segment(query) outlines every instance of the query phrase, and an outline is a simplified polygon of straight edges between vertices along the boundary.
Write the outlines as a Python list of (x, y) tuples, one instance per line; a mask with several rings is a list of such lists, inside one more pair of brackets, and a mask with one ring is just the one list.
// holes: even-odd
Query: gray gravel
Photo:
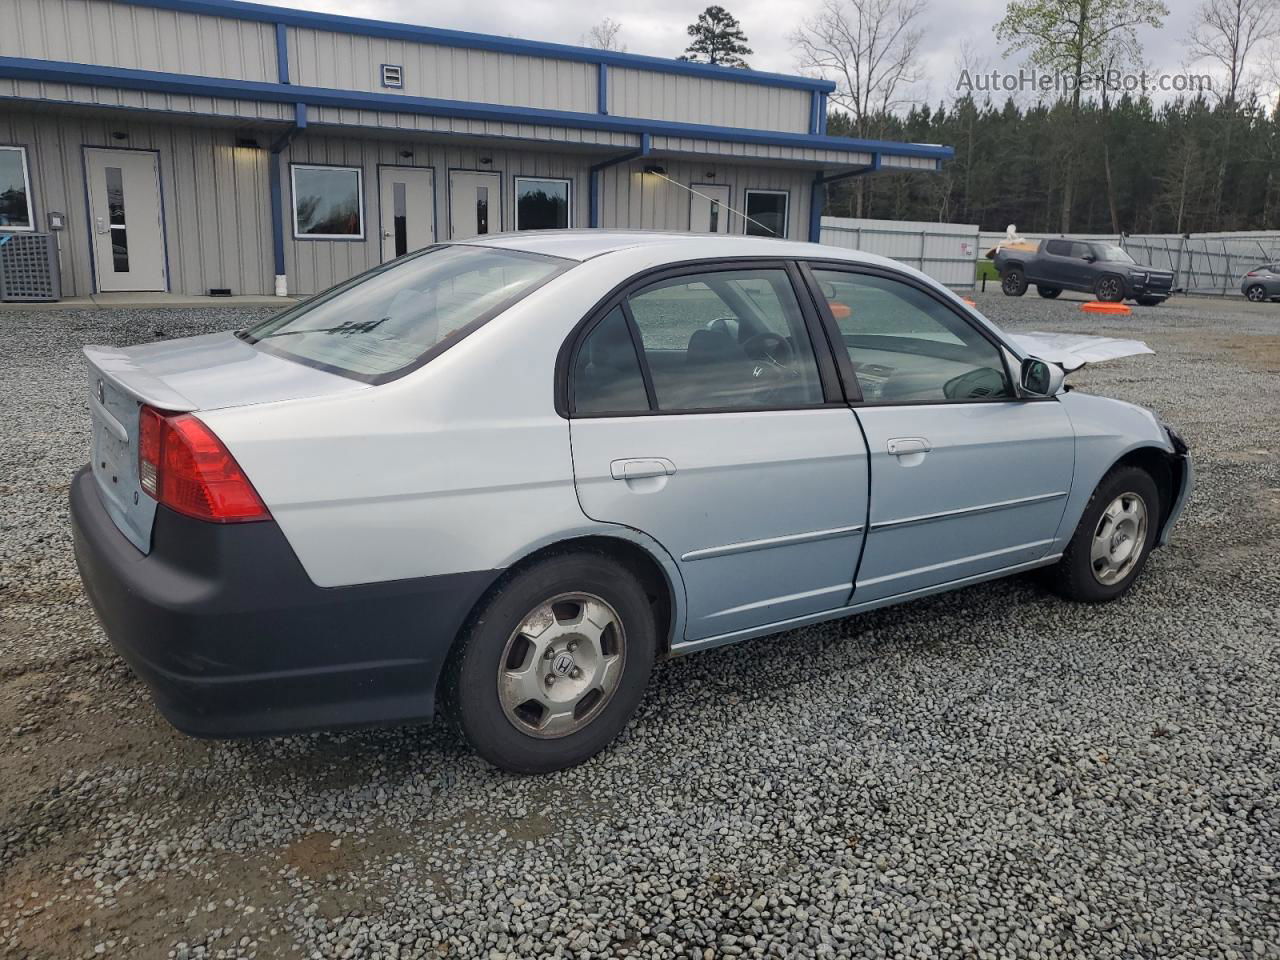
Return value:
[(581, 768), (549, 777), (521, 778), (492, 772), (443, 726), (225, 743), (190, 740), (170, 730), (105, 641), (77, 585), (64, 504), (69, 475), (87, 456), (81, 344), (130, 342), (242, 324), (248, 311), (0, 313), (4, 400), (0, 429), (0, 730), (0, 954), (22, 957), (763, 957), (1280, 958), (1280, 310), (1211, 303), (1167, 304), (1100, 327), (1069, 303), (979, 296), (982, 307), (1010, 328), (1139, 334), (1159, 353), (1093, 367), (1072, 379), (1081, 387), (1151, 405), (1183, 429), (1196, 454), (1200, 489), (1170, 548), (1155, 554), (1135, 592), (1107, 608), (1072, 605), (1043, 593), (1032, 578), (1014, 579), (661, 665), (635, 721), (615, 748)]

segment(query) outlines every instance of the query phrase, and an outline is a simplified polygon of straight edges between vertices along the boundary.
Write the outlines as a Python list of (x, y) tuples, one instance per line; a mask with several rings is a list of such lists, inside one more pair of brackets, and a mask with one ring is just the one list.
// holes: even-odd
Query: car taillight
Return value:
[(143, 405), (139, 417), (139, 478), (142, 489), (160, 503), (178, 512), (198, 519), (221, 523), (270, 520), (270, 514), (239, 465), (215, 434), (201, 421), (189, 413), (168, 414)]
[(1247, 277), (1253, 277), (1258, 275), (1257, 271), (1251, 271), (1246, 274)]

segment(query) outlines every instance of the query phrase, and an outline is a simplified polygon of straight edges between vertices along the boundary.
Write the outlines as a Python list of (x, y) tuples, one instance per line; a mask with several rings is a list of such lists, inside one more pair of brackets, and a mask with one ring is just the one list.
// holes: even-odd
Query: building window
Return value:
[(789, 194), (784, 191), (762, 190), (746, 190), (746, 214), (747, 218), (745, 232), (749, 235), (785, 238), (787, 234), (788, 208)]
[(570, 221), (571, 182), (566, 179), (552, 179), (515, 177), (516, 205), (516, 230), (557, 229), (568, 228)]
[(360, 168), (294, 165), (292, 169), (294, 208), (294, 236), (298, 239), (364, 239), (362, 191), (362, 174)]
[(34, 226), (29, 175), (25, 147), (0, 147), (0, 230), (32, 230)]
[(388, 88), (399, 89), (403, 88), (403, 69), (401, 65), (387, 64), (381, 64), (381, 78), (382, 86)]

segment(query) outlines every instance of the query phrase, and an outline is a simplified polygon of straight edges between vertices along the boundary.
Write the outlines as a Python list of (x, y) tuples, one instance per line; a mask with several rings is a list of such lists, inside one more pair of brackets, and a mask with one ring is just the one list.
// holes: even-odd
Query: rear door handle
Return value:
[(887, 450), (889, 454), (900, 457), (915, 454), (926, 454), (932, 449), (928, 439), (915, 437), (913, 438), (898, 438), (887, 440)]
[(663, 458), (637, 458), (633, 459), (613, 460), (610, 465), (611, 476), (616, 480), (631, 480), (655, 477), (662, 477), (674, 475), (676, 467), (670, 460)]

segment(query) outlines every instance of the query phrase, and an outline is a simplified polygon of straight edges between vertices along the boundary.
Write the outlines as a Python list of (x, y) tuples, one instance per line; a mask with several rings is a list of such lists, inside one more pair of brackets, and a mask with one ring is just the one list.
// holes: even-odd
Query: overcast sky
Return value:
[[(396, 21), (579, 45), (590, 26), (608, 15), (623, 25), (621, 37), (629, 52), (668, 57), (680, 55), (687, 43), (686, 29), (709, 0), (537, 0), (430, 0), (273, 0), (280, 5)], [(968, 45), (989, 68), (1019, 67), (1021, 56), (1006, 61), (992, 30), (1007, 8), (1004, 0), (932, 0), (924, 42), (925, 83), (916, 96), (932, 102), (953, 97), (961, 45)], [(800, 72), (787, 36), (818, 6), (818, 0), (721, 0), (740, 21), (755, 53), (749, 60), (754, 69), (785, 73)], [(1198, 0), (1166, 0), (1172, 12), (1162, 30), (1146, 30), (1141, 34), (1148, 64), (1166, 72), (1178, 72), (1186, 56), (1181, 41), (1189, 29)]]

